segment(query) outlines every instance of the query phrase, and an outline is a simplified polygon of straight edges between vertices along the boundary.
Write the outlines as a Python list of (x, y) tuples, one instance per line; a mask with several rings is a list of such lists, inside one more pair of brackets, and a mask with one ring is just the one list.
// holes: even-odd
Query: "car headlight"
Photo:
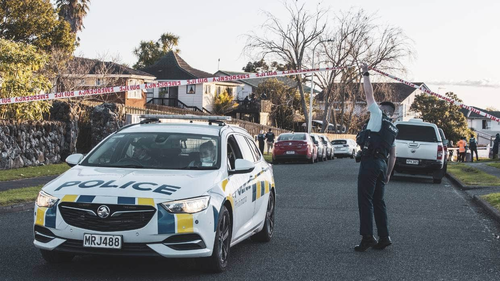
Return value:
[(196, 213), (205, 210), (209, 205), (210, 195), (193, 198), (173, 201), (161, 203), (170, 213)]
[(58, 198), (51, 195), (43, 191), (40, 191), (36, 201), (37, 206), (42, 207), (46, 207), (50, 208), (55, 205), (55, 204), (58, 200)]

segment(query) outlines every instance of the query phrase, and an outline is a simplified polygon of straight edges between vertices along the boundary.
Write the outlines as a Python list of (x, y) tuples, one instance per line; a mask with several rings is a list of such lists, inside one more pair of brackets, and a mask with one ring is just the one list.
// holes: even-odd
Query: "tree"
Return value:
[(282, 71), (290, 68), (286, 65), (281, 64), (276, 61), (273, 61), (270, 66), (266, 63), (264, 59), (263, 58), (258, 61), (250, 62), (248, 62), (246, 66), (242, 68), (243, 71), (248, 72), (256, 73), (259, 72), (278, 71)]
[[(303, 69), (306, 52), (313, 45), (316, 40), (320, 39), (326, 28), (325, 10), (318, 10), (312, 13), (306, 10), (305, 4), (300, 5), (297, 1), (290, 1), (284, 3), (284, 6), (290, 16), (288, 21), (284, 24), (274, 15), (269, 12), (265, 12), (267, 19), (261, 28), (263, 35), (251, 34), (247, 35), (247, 41), (245, 49), (249, 51), (258, 51), (260, 57), (272, 56), (286, 65), (293, 69)], [(304, 113), (306, 124), (308, 124), (308, 109), (306, 103), (306, 98), (302, 84), (303, 82), (301, 75), (296, 75), (300, 96), (302, 112)], [(267, 37), (266, 34), (271, 34), (271, 37)]]
[[(13, 97), (30, 96), (50, 91), (51, 87), (50, 81), (43, 75), (40, 72), (50, 58), (42, 52), (38, 52), (36, 47), (22, 43), (15, 43), (4, 39), (0, 39), (0, 75), (1, 79), (0, 94), (0, 98)], [(0, 105), (0, 119), (30, 120), (39, 120), (43, 118), (43, 114), (49, 112), (50, 104), (48, 101), (33, 101), (31, 102), (19, 103), (4, 105)]]
[(295, 87), (291, 88), (286, 86), (283, 82), (275, 78), (270, 78), (261, 83), (256, 89), (255, 92), (257, 99), (267, 99), (271, 101), (273, 105), (271, 111), (270, 116), (276, 126), (280, 128), (291, 129), (293, 130), (293, 120), (295, 111), (300, 109), (300, 97)]
[[(425, 94), (417, 95), (414, 101), (410, 108), (410, 110), (416, 111), (424, 121), (436, 124), (439, 127), (443, 129), (446, 137), (456, 143), (462, 136), (468, 137), (473, 133), (468, 127), (466, 118), (460, 111), (460, 107), (456, 105), (437, 98), (437, 97)], [(450, 98), (457, 101), (462, 102), (457, 95), (451, 92), (444, 94)]]
[(213, 104), (212, 113), (216, 115), (224, 115), (232, 111), (233, 109), (237, 107), (237, 106), (233, 101), (234, 98), (225, 91), (220, 94), (215, 96), (213, 102)]
[(54, 48), (60, 48), (72, 54), (74, 48), (75, 36), (71, 32), (69, 23), (62, 19), (58, 19), (57, 15), (51, 3), (45, 0), (3, 0), (0, 6), (0, 38), (15, 42), (29, 44), (33, 45), (39, 49), (49, 52)]
[[(59, 16), (66, 20), (70, 25), (72, 34), (75, 34), (80, 31), (84, 28), (83, 22), (83, 18), (87, 15), (89, 8), (90, 0), (57, 0), (56, 3), (58, 11)], [(81, 39), (77, 38), (78, 42)]]
[(152, 41), (141, 41), (139, 46), (132, 52), (138, 57), (138, 61), (136, 63), (133, 67), (137, 69), (141, 69), (154, 64), (158, 60), (165, 55), (170, 51), (174, 51), (176, 53), (180, 53), (179, 48), (173, 49), (178, 46), (180, 37), (175, 35), (171, 33), (163, 33), (160, 37), (156, 42)]
[[(330, 23), (331, 30), (326, 32), (326, 37), (333, 40), (323, 43), (319, 57), (319, 61), (325, 61), (335, 66), (357, 66), (361, 60), (367, 62), (370, 66), (388, 70), (404, 70), (402, 60), (412, 55), (412, 48), (408, 42), (409, 40), (399, 27), (381, 26), (373, 22), (376, 15), (368, 15), (362, 10), (336, 13)], [(338, 121), (343, 128), (345, 123), (348, 131), (354, 116), (353, 112), (357, 101), (364, 100), (364, 95), (359, 90), (361, 78), (358, 68), (353, 68), (315, 74), (317, 83), (323, 91), (325, 100), (322, 133), (326, 128), (326, 126), (331, 119), (335, 127)], [(336, 116), (334, 105), (338, 105), (340, 110), (340, 116)]]

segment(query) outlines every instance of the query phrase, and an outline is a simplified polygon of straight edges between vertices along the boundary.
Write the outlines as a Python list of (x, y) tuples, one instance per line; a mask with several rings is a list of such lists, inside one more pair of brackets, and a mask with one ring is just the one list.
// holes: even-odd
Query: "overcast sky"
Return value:
[[(376, 23), (401, 27), (407, 36), (412, 39), (417, 57), (407, 64), (408, 73), (400, 77), (416, 82), (424, 82), (434, 91), (442, 94), (448, 91), (453, 91), (469, 105), (482, 107), (493, 106), (500, 110), (500, 54), (500, 1), (488, 0), (478, 0), (469, 2), (465, 5), (458, 1), (446, 0), (428, 0), (412, 1), (390, 0), (366, 0), (334, 1), (330, 0), (321, 2), (321, 7), (330, 7), (331, 12), (336, 12), (362, 8), (369, 14), (376, 13), (377, 17)], [(79, 35), (81, 43), (75, 54), (95, 59), (107, 53), (109, 57), (119, 55), (122, 63), (133, 65), (137, 59), (133, 53), (133, 49), (138, 46), (141, 40), (157, 40), (162, 33), (170, 32), (180, 36), (181, 57), (193, 67), (212, 73), (216, 71), (220, 60), (220, 69), (238, 71), (252, 59), (241, 54), (246, 40), (243, 35), (258, 30), (265, 19), (263, 11), (268, 11), (283, 19), (288, 17), (281, 0), (263, 0), (241, 1), (229, 0), (207, 1), (113, 0), (92, 0), (89, 12), (84, 21), (85, 29)], [(307, 1), (312, 10), (321, 1)]]

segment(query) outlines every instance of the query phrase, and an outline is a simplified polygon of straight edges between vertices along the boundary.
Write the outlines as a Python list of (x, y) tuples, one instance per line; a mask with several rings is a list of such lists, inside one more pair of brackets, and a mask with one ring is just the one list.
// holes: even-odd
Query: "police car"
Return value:
[(34, 245), (39, 248), (44, 259), (50, 263), (69, 262), (78, 254), (149, 256), (161, 256), (171, 258), (200, 257), (203, 265), (211, 271), (221, 272), (226, 269), (231, 247), (250, 237), (255, 241), (268, 242), (273, 237), (276, 193), (272, 167), (266, 162), (249, 134), (243, 129), (222, 123), (225, 117), (206, 117), (206, 123), (159, 123), (159, 119), (203, 119), (195, 116), (143, 116), (144, 120), (139, 124), (128, 125), (106, 138), (87, 155), (77, 154), (70, 155), (66, 161), (72, 168), (43, 187), (36, 201), (34, 213)]

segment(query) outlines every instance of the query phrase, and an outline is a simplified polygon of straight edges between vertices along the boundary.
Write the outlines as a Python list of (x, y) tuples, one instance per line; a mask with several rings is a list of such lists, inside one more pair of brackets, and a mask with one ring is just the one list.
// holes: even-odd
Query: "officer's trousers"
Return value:
[(388, 228), (386, 207), (384, 199), (385, 182), (386, 178), (387, 163), (383, 159), (371, 157), (363, 157), (361, 161), (358, 177), (358, 204), (360, 220), (360, 235), (373, 235), (373, 217), (375, 217), (378, 235), (381, 236), (389, 236)]

